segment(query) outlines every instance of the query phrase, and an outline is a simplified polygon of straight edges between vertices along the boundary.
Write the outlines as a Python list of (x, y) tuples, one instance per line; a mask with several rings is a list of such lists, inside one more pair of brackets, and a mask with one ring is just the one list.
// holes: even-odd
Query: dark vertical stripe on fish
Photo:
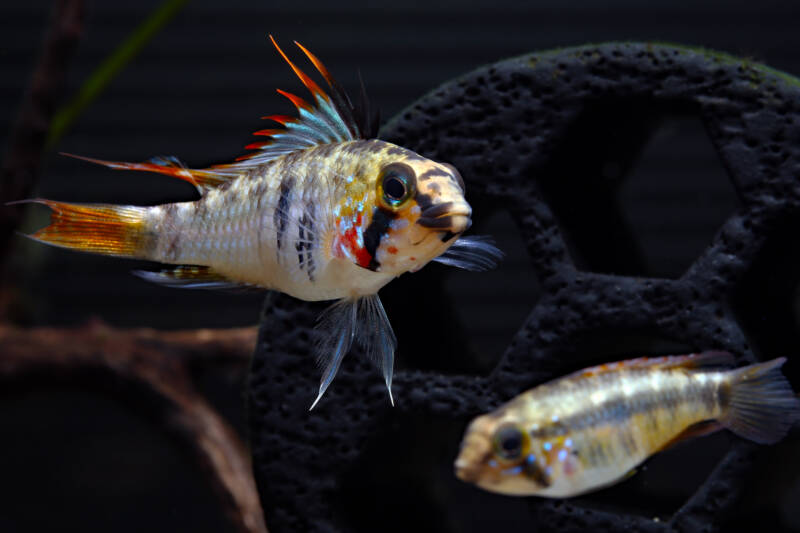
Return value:
[(378, 208), (376, 208), (371, 221), (366, 230), (363, 237), (365, 249), (371, 258), (367, 268), (371, 270), (375, 271), (379, 268), (380, 264), (375, 257), (376, 252), (382, 238), (388, 231), (390, 225), (395, 216), (392, 212)]
[(289, 219), (289, 209), (291, 197), (295, 182), (294, 177), (286, 175), (281, 182), (279, 189), (279, 200), (273, 216), (273, 220), (276, 231), (276, 242), (278, 251), (282, 250), (283, 240), (284, 236)]
[(306, 271), (310, 281), (314, 282), (314, 273), (315, 267), (313, 257), (314, 234), (313, 227), (314, 212), (315, 206), (313, 202), (306, 202), (303, 212), (298, 221), (298, 239), (295, 244), (295, 248), (298, 254), (298, 264), (300, 269)]

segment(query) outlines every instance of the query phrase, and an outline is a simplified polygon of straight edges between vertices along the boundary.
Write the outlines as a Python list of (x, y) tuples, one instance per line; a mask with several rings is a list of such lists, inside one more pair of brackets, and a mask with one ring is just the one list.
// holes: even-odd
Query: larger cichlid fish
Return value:
[(326, 390), (355, 339), (381, 367), (390, 398), (396, 340), (377, 293), (383, 286), (402, 273), (416, 271), (432, 260), (472, 270), (484, 270), (492, 267), (502, 254), (486, 239), (461, 237), (471, 224), (471, 209), (464, 196), (464, 182), (453, 166), (430, 160), (410, 150), (372, 137), (377, 133), (377, 119), (369, 116), (363, 92), (360, 105), (356, 108), (322, 63), (300, 44), (296, 43), (330, 86), (330, 96), (294, 64), (272, 39), (273, 44), (313, 96), (313, 105), (292, 94), (278, 90), (297, 107), (299, 116), (269, 115), (280, 127), (254, 132), (266, 140), (246, 146), (258, 150), (229, 163), (198, 169), (187, 168), (174, 158), (160, 158), (141, 163), (118, 162), (81, 158), (117, 169), (158, 172), (193, 183), (202, 196), (198, 200), (147, 207), (98, 204), (73, 204), (43, 199), (26, 200), (48, 206), (52, 211), (50, 225), (29, 236), (37, 241), (65, 248), (114, 256), (151, 260), (180, 266), (162, 272), (138, 272), (143, 279), (175, 287), (214, 288), (245, 286), (277, 290), (306, 301), (339, 300), (321, 315), (316, 353), (324, 369), (314, 407)]
[(518, 496), (571, 497), (612, 484), (626, 477), (639, 464), (653, 454), (678, 441), (722, 428), (759, 443), (774, 443), (781, 439), (800, 416), (800, 403), (780, 370), (784, 358), (735, 369), (719, 368), (734, 362), (729, 353), (706, 352), (693, 355), (635, 359), (589, 368), (539, 386), (521, 394), (493, 412), (476, 418), (467, 429), (455, 466), (457, 477), (489, 491)]

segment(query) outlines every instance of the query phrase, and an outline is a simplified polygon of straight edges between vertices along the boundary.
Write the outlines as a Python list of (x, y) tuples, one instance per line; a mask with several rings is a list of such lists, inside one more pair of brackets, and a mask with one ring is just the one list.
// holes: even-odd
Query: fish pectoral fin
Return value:
[(359, 343), (364, 349), (369, 359), (381, 369), (388, 392), (391, 404), (394, 405), (391, 389), (393, 376), (394, 355), (397, 345), (397, 341), (378, 294), (362, 297), (359, 302), (357, 338)]
[(315, 329), (317, 333), (317, 338), (314, 348), (319, 366), (324, 367), (318, 393), (309, 410), (313, 409), (320, 400), (335, 377), (342, 360), (349, 350), (356, 332), (358, 300), (343, 299), (328, 307), (319, 317)]
[(134, 274), (147, 281), (174, 288), (209, 289), (254, 289), (263, 290), (263, 288), (248, 284), (236, 282), (218, 273), (211, 268), (206, 266), (182, 265), (175, 268), (158, 272), (135, 270)]
[(444, 253), (433, 259), (433, 261), (470, 271), (479, 272), (487, 271), (495, 268), (504, 257), (504, 253), (496, 247), (493, 239), (489, 236), (461, 236)]
[(712, 434), (724, 428), (724, 426), (716, 420), (710, 420), (697, 423), (690, 426), (684, 430), (672, 439), (665, 443), (659, 451), (663, 451), (671, 448), (682, 442), (706, 435)]

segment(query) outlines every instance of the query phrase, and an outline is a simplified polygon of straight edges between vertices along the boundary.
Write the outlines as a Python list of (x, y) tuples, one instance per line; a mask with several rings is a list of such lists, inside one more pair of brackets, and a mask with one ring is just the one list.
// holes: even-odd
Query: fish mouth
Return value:
[(476, 483), (480, 480), (485, 469), (484, 464), (489, 458), (491, 452), (491, 448), (486, 439), (479, 436), (468, 436), (463, 443), (459, 454), (454, 464), (455, 474), (460, 480), (470, 483)]
[(416, 223), (423, 227), (453, 233), (461, 233), (467, 230), (472, 224), (471, 217), (471, 210), (468, 205), (458, 206), (453, 202), (444, 202), (427, 208), (421, 214)]

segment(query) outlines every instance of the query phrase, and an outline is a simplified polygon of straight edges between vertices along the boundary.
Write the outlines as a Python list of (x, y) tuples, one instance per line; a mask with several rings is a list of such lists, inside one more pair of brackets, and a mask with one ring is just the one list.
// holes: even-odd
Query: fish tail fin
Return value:
[(148, 244), (144, 218), (147, 208), (130, 206), (120, 206), (108, 204), (73, 204), (43, 199), (33, 199), (12, 203), (36, 203), (46, 205), (52, 210), (50, 224), (32, 234), (26, 236), (34, 240), (55, 246), (76, 250), (114, 256), (134, 258), (143, 258)]
[(789, 383), (780, 370), (787, 358), (778, 358), (773, 360), (752, 365), (732, 371), (729, 402), (727, 414), (719, 421), (726, 427), (742, 437), (763, 444), (772, 444), (783, 438), (795, 422), (800, 419), (800, 402), (793, 392)]

